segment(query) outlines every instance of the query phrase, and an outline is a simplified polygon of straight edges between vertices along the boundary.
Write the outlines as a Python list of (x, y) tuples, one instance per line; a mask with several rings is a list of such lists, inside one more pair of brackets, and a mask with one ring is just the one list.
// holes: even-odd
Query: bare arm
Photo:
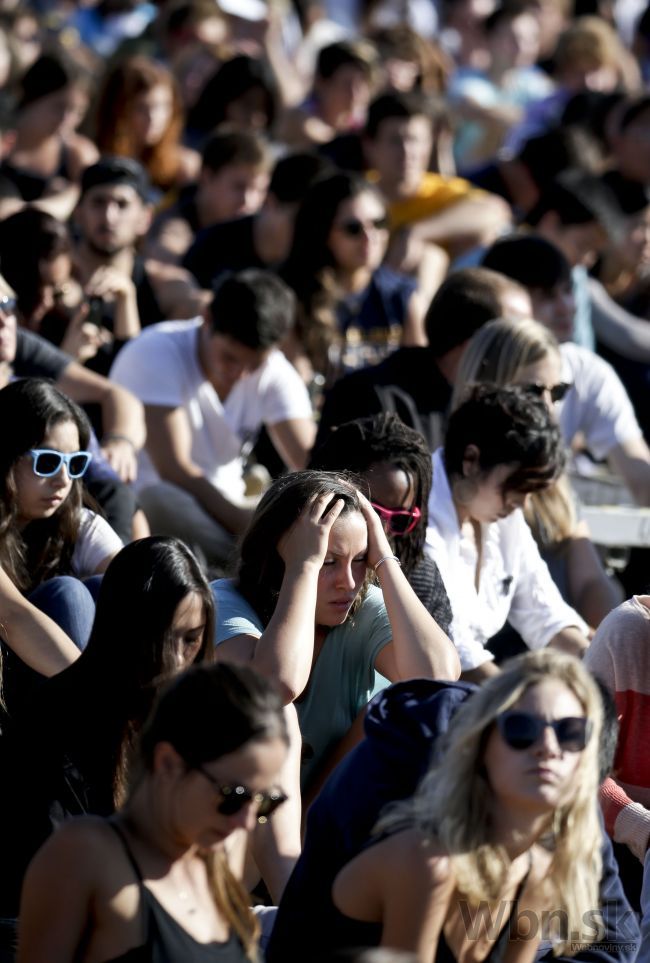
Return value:
[(620, 585), (605, 572), (598, 553), (589, 536), (588, 527), (581, 521), (569, 543), (567, 564), (569, 588), (573, 606), (591, 627), (596, 628), (609, 612), (625, 599)]
[(503, 230), (511, 224), (512, 216), (509, 206), (499, 196), (488, 194), (467, 197), (450, 204), (441, 211), (412, 225), (412, 230), (415, 237), (441, 245), (455, 254), (472, 246), (491, 243)]
[[(393, 682), (418, 677), (458, 680), (460, 673), (460, 664), (455, 647), (416, 596), (401, 568), (392, 557), (381, 564), (376, 571), (382, 591), (392, 631), (392, 641), (379, 652), (376, 661), (376, 669)], [(393, 554), (378, 516), (366, 498), (359, 493), (359, 497), (368, 529), (368, 564), (374, 567), (382, 557)]]
[(650, 507), (650, 451), (644, 438), (640, 437), (616, 446), (608, 455), (608, 461), (615, 472), (622, 478), (629, 489), (637, 504)]
[(316, 425), (312, 419), (302, 418), (294, 418), (266, 426), (271, 439), (281, 457), (291, 470), (300, 470), (305, 468), (309, 455), (314, 443), (316, 432)]
[(647, 363), (650, 359), (650, 326), (646, 320), (633, 315), (615, 302), (597, 279), (589, 278), (589, 285), (592, 319), (594, 329), (600, 341), (623, 357)]
[(568, 626), (561, 630), (552, 638), (548, 644), (552, 647), (564, 652), (571, 654), (579, 658), (583, 657), (589, 645), (589, 641), (576, 626)]
[(408, 304), (407, 313), (404, 323), (401, 342), (402, 346), (426, 346), (428, 342), (426, 336), (424, 322), (426, 307), (423, 299), (417, 290), (411, 297)]
[(208, 513), (229, 531), (237, 535), (245, 529), (251, 516), (250, 510), (235, 504), (217, 489), (205, 476), (201, 468), (191, 460), (191, 431), (186, 411), (181, 407), (175, 408), (147, 405), (145, 409), (148, 438), (147, 450), (161, 478), (191, 493)]
[(28, 601), (19, 591), (5, 572), (0, 567), (0, 629), (8, 646), (26, 665), (45, 676), (52, 676), (60, 672), (77, 659), (80, 652), (71, 640), (55, 622)]
[(146, 270), (160, 306), (166, 318), (179, 320), (194, 318), (198, 316), (204, 308), (206, 300), (206, 293), (200, 288), (190, 272), (181, 267), (148, 259), (146, 263)]

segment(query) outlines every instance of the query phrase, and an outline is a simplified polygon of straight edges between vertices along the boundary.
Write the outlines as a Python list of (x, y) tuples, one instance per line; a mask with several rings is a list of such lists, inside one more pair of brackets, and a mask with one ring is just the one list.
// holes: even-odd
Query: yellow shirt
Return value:
[(479, 196), (485, 193), (475, 188), (467, 180), (457, 177), (446, 177), (437, 173), (427, 172), (423, 176), (420, 186), (416, 194), (389, 203), (388, 210), (391, 230), (395, 230), (431, 216), (454, 203), (465, 198)]

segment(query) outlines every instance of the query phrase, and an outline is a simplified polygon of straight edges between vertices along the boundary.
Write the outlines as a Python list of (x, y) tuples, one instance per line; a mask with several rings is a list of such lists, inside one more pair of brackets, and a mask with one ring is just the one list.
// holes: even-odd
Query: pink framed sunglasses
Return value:
[(410, 533), (416, 526), (421, 518), (421, 512), (419, 508), (415, 507), (410, 510), (396, 510), (388, 509), (377, 503), (371, 502), (373, 507), (385, 523), (389, 533), (396, 536), (400, 536)]

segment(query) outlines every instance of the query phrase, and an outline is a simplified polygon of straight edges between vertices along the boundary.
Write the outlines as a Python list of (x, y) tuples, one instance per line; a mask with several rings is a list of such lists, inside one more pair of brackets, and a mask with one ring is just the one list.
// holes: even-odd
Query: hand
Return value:
[(113, 469), (118, 475), (123, 482), (127, 483), (135, 480), (137, 476), (137, 459), (134, 446), (127, 439), (109, 438), (102, 445), (102, 452)]
[(111, 334), (105, 327), (100, 327), (86, 320), (88, 313), (88, 306), (85, 302), (78, 309), (68, 324), (65, 334), (60, 347), (66, 353), (82, 364), (96, 355), (101, 346), (110, 342), (112, 338)]
[(330, 532), (334, 523), (339, 516), (344, 506), (344, 500), (339, 498), (326, 512), (327, 507), (332, 499), (333, 493), (329, 492), (319, 496), (314, 496), (304, 507), (295, 523), (283, 534), (278, 543), (277, 550), (286, 567), (312, 565), (320, 571), (328, 549)]
[(131, 278), (124, 273), (111, 266), (100, 266), (93, 273), (85, 286), (85, 293), (88, 298), (94, 297), (109, 301), (123, 299), (130, 295), (135, 295), (135, 286)]
[(366, 497), (359, 491), (356, 492), (360, 503), (361, 510), (364, 516), (368, 530), (368, 565), (374, 568), (379, 559), (387, 555), (392, 555), (393, 551), (386, 535), (380, 518)]

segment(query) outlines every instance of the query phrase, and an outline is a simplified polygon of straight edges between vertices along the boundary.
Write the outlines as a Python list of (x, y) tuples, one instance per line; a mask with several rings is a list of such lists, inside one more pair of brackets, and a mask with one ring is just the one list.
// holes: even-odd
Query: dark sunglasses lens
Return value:
[(251, 798), (251, 794), (242, 786), (234, 787), (222, 787), (221, 792), (223, 796), (221, 803), (217, 807), (219, 812), (224, 815), (233, 815), (239, 812), (244, 806), (248, 804)]
[(408, 513), (403, 514), (394, 514), (391, 518), (389, 524), (389, 528), (392, 533), (396, 535), (403, 535), (407, 533), (413, 525), (413, 517)]
[(363, 228), (363, 226), (361, 222), (357, 220), (352, 220), (344, 223), (342, 226), (342, 231), (350, 237), (357, 237), (361, 235)]
[(274, 791), (264, 796), (258, 808), (258, 816), (266, 817), (275, 811), (280, 805), (286, 801), (286, 797), (283, 793)]
[(540, 398), (544, 395), (545, 389), (544, 385), (533, 383), (531, 383), (525, 386), (526, 392), (538, 398)]
[(554, 726), (557, 739), (560, 746), (568, 751), (580, 751), (584, 749), (586, 745), (588, 732), (586, 719), (578, 717), (569, 717), (558, 720)]
[(34, 468), (37, 473), (46, 476), (55, 474), (60, 469), (62, 462), (60, 455), (49, 453), (39, 453), (36, 457), (34, 463)]
[(505, 742), (513, 749), (525, 749), (533, 745), (538, 738), (541, 730), (539, 720), (527, 713), (519, 713), (513, 712), (499, 718), (500, 731)]
[(71, 478), (76, 478), (82, 476), (85, 472), (89, 463), (89, 459), (87, 453), (81, 453), (71, 458), (69, 464), (69, 474)]
[(561, 383), (552, 387), (551, 392), (551, 397), (553, 402), (558, 402), (564, 399), (571, 386), (570, 384), (566, 383)]

